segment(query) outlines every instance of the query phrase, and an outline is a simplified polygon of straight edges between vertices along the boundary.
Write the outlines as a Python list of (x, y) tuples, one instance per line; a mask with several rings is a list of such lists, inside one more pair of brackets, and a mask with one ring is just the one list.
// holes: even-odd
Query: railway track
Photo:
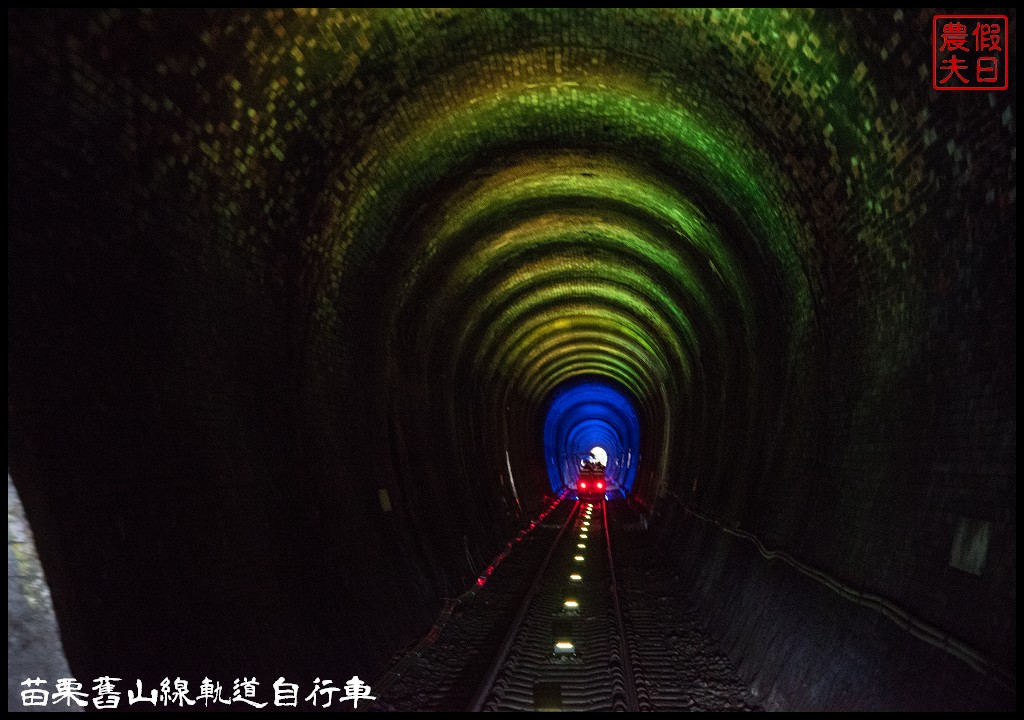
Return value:
[(547, 520), (539, 519), (501, 554), (504, 561), (488, 568), (464, 603), (455, 606), (421, 643), (389, 672), (377, 710), (587, 711), (750, 710), (758, 706), (724, 656), (658, 562), (658, 552), (635, 511), (624, 504), (565, 500), (549, 508)]
[(630, 650), (621, 609), (605, 501), (577, 503), (536, 575), (505, 638), (478, 687), (469, 710), (488, 711), (563, 710), (570, 711), (639, 710)]

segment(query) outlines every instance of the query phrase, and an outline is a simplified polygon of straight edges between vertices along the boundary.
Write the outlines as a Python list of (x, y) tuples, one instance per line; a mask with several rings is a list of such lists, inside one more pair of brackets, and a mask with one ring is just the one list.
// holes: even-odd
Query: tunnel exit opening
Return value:
[(593, 462), (603, 467), (606, 467), (608, 458), (607, 453), (601, 446), (596, 446), (590, 450), (590, 456)]
[(612, 384), (600, 381), (587, 381), (564, 386), (555, 391), (546, 414), (544, 432), (544, 446), (551, 488), (558, 493), (567, 490), (579, 496), (601, 495), (611, 499), (627, 495), (632, 489), (636, 474), (636, 463), (632, 461), (639, 453), (640, 423), (633, 402), (627, 395)]

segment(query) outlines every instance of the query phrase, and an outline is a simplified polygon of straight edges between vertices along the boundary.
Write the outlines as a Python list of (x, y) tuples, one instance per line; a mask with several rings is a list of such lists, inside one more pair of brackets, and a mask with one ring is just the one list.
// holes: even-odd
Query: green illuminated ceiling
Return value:
[[(840, 59), (819, 37), (815, 13), (798, 11), (588, 10), (337, 10), (268, 13), (265, 25), (249, 26), (248, 65), (225, 77), (230, 119), (206, 128), (204, 164), (236, 157), (231, 173), (266, 211), (281, 203), (279, 182), (320, 188), (302, 244), (318, 274), (310, 299), (316, 309), (308, 337), (344, 336), (339, 309), (379, 291), (386, 337), (382, 357), (417, 356), (429, 369), (449, 368), (454, 378), (516, 390), (535, 403), (559, 383), (587, 373), (616, 378), (641, 401), (668, 393), (687, 395), (706, 364), (726, 355), (756, 364), (757, 338), (786, 328), (775, 341), (783, 350), (808, 332), (809, 282), (799, 258), (815, 241), (797, 200), (818, 181), (792, 172), (792, 159), (776, 153), (862, 112), (854, 98), (842, 97), (833, 80)], [(366, 283), (383, 265), (392, 276), (389, 285)], [(233, 198), (224, 215), (244, 212)], [(845, 167), (834, 145), (830, 162)]]
[[(586, 373), (616, 378), (640, 398), (653, 398), (667, 386), (685, 391), (704, 348), (746, 347), (757, 330), (757, 272), (791, 269), (798, 223), (786, 214), (777, 189), (786, 185), (769, 158), (749, 150), (757, 145), (734, 112), (686, 96), (670, 75), (654, 78), (635, 67), (628, 69), (604, 53), (577, 48), (565, 53), (543, 47), (496, 53), (425, 78), (396, 101), (396, 107), (365, 141), (364, 162), (344, 177), (345, 208), (332, 229), (332, 251), (341, 258), (372, 250), (384, 237), (412, 248), (390, 323), (402, 315), (413, 315), (420, 349), (434, 362), (455, 365), (485, 385), (495, 381), (513, 386), (535, 402), (558, 383)], [(806, 291), (801, 276), (788, 272), (787, 302), (800, 303)], [(340, 266), (332, 284), (324, 287), (325, 302), (347, 279)], [(391, 355), (401, 353), (405, 338), (393, 338)]]

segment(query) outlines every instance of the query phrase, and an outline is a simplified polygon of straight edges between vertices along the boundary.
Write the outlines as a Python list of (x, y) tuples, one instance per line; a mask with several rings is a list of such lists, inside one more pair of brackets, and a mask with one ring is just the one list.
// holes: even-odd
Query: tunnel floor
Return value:
[[(419, 644), (397, 655), (391, 669), (377, 685), (374, 711), (501, 710), (508, 711), (547, 710), (759, 711), (757, 699), (737, 676), (732, 665), (698, 619), (681, 581), (660, 562), (642, 517), (624, 501), (589, 504), (566, 498), (537, 526), (511, 543), (509, 553), (475, 592), (461, 602)], [(571, 651), (558, 651), (556, 641), (573, 645)], [(578, 608), (566, 609), (566, 599), (578, 604)]]

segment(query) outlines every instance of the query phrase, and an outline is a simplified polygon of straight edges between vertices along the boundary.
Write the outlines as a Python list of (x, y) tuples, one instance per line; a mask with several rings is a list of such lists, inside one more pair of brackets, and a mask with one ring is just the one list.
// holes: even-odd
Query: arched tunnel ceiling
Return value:
[[(198, 48), (178, 48), (155, 68), (161, 77), (193, 75), (211, 88), (201, 94), (209, 108), (197, 115), (170, 91), (151, 111), (156, 125), (174, 125), (173, 152), (159, 162), (155, 187), (190, 176), (197, 192), (212, 193), (218, 241), (279, 263), (297, 249), (262, 246), (263, 229), (294, 239), (310, 282), (305, 289), (314, 310), (304, 334), (314, 342), (348, 332), (338, 313), (370, 293), (387, 293), (378, 310), (394, 335), (382, 339), (382, 357), (415, 356), (492, 388), (498, 398), (511, 386), (538, 405), (558, 384), (585, 375), (621, 381), (643, 404), (661, 393), (687, 398), (710, 352), (752, 365), (758, 333), (771, 333), (778, 348), (803, 334), (810, 288), (797, 256), (814, 245), (791, 173), (772, 143), (796, 125), (806, 134), (848, 124), (861, 110), (835, 86), (836, 53), (827, 46), (795, 56), (786, 39), (814, 15), (760, 11), (602, 11), (570, 13), (572, 32), (564, 33), (558, 12), (487, 10), (338, 10), (226, 14), (200, 35)], [(797, 78), (789, 97), (770, 92), (765, 66)], [(863, 148), (831, 146), (831, 162), (843, 168)], [(227, 69), (214, 58), (241, 43), (248, 50)], [(397, 279), (393, 287), (365, 284), (382, 267)], [(173, 119), (184, 113), (205, 120), (185, 130)], [(723, 52), (730, 59), (728, 78), (715, 77)], [(758, 53), (737, 54), (737, 39)], [(814, 95), (796, 93), (805, 77)], [(111, 13), (110, 23), (134, 22)]]
[[(751, 137), (722, 129), (723, 113), (716, 103), (696, 103), (680, 91), (681, 77), (664, 77), (654, 86), (631, 55), (623, 68), (591, 49), (565, 47), (565, 55), (547, 48), (525, 51), (531, 72), (511, 75), (495, 88), (486, 72), (462, 64), (438, 73), (399, 102), (403, 107), (368, 140), (389, 149), (348, 184), (356, 208), (367, 210), (349, 225), (333, 228), (342, 253), (374, 254), (384, 238), (399, 236), (418, 249), (399, 269), (408, 274), (393, 306), (396, 328), (402, 315), (428, 345), (422, 352), (442, 365), (459, 367), (489, 385), (496, 379), (521, 389), (535, 403), (560, 383), (584, 373), (620, 379), (638, 398), (654, 397), (666, 384), (675, 392), (685, 391), (702, 346), (748, 352), (757, 327), (755, 307), (767, 305), (796, 316), (792, 306), (807, 300), (806, 279), (791, 272), (782, 288), (764, 283), (794, 265), (795, 219), (785, 214), (785, 198), (769, 194), (785, 185), (767, 157), (750, 157)], [(321, 289), (329, 297), (350, 283), (343, 268)], [(504, 66), (522, 61), (498, 52), (486, 60)], [(443, 92), (447, 101), (440, 117), (431, 98)], [(531, 328), (541, 307), (550, 321)], [(766, 291), (782, 295), (765, 302)], [(772, 320), (787, 328), (787, 317)], [(416, 206), (429, 196), (429, 207)]]

